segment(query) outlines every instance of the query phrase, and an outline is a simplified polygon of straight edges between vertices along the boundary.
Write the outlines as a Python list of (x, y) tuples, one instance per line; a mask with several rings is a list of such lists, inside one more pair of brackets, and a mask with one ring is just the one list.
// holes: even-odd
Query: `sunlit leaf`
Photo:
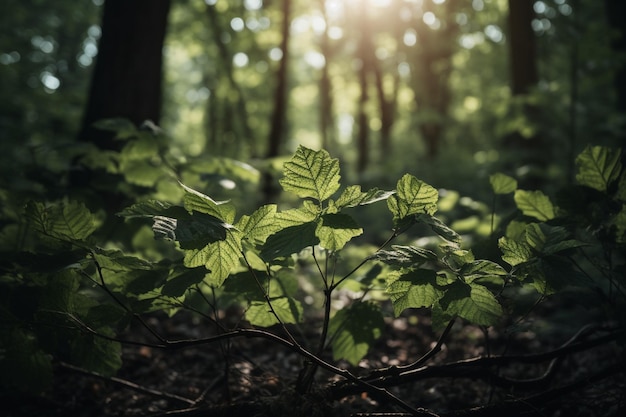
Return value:
[(241, 230), (246, 238), (258, 242), (263, 243), (267, 238), (269, 236), (279, 230), (280, 230), (281, 226), (276, 220), (277, 205), (266, 205), (259, 208), (249, 216), (244, 216), (237, 222), (236, 227)]
[(515, 192), (514, 199), (517, 206), (522, 212), (524, 215), (536, 218), (541, 221), (545, 221), (555, 218), (555, 213), (554, 208), (549, 198), (541, 191), (534, 191), (516, 190)]
[(501, 173), (497, 173), (490, 176), (489, 178), (491, 186), (495, 194), (508, 194), (514, 192), (517, 188), (517, 180), (507, 175)]
[(280, 212), (276, 214), (277, 225), (282, 228), (299, 225), (315, 221), (318, 218), (322, 211), (320, 206), (308, 200), (303, 202), (301, 207)]
[(279, 323), (277, 316), (282, 323), (289, 324), (297, 323), (301, 321), (303, 309), (299, 301), (289, 297), (278, 297), (271, 300), (271, 304), (274, 311), (273, 313), (266, 301), (253, 301), (245, 313), (245, 317), (253, 326), (268, 327)]
[(406, 174), (398, 181), (396, 193), (387, 199), (387, 203), (390, 210), (396, 223), (410, 215), (421, 214), (425, 213), (430, 215), (434, 214), (437, 208), (438, 192), (435, 188), (409, 174)]
[(381, 336), (384, 325), (384, 321), (379, 307), (370, 303), (360, 302), (338, 311), (331, 319), (329, 330), (329, 334), (331, 335), (333, 356), (335, 360), (345, 359), (351, 364), (356, 366), (359, 362), (367, 353), (371, 345)]
[(503, 254), (502, 259), (513, 267), (528, 261), (532, 258), (532, 250), (529, 244), (525, 242), (519, 242), (515, 240), (504, 237), (501, 237), (498, 241), (498, 245)]
[(418, 214), (416, 217), (417, 222), (425, 223), (438, 235), (442, 238), (448, 241), (456, 244), (460, 244), (461, 238), (459, 234), (440, 220), (437, 218), (429, 214)]
[(621, 149), (612, 149), (600, 146), (588, 146), (576, 159), (576, 164), (578, 167), (578, 172), (576, 178), (579, 184), (593, 188), (600, 191), (606, 191), (611, 183), (619, 177), (621, 169)]
[(502, 308), (493, 294), (486, 287), (474, 283), (469, 285), (458, 282), (449, 287), (446, 292), (444, 297), (440, 300), (440, 304), (447, 314), (456, 315), (473, 323), (487, 326), (496, 324), (503, 313)]
[(185, 208), (189, 211), (196, 211), (213, 216), (221, 220), (225, 223), (232, 224), (235, 217), (235, 208), (230, 201), (217, 202), (200, 192), (181, 184), (181, 185), (185, 191), (184, 202)]
[(494, 262), (486, 260), (478, 260), (467, 264), (461, 269), (460, 273), (464, 278), (466, 282), (470, 283), (480, 279), (482, 281), (487, 280), (492, 283), (502, 283), (507, 273), (500, 265)]
[(431, 307), (437, 300), (443, 296), (443, 292), (439, 288), (435, 271), (423, 269), (416, 269), (403, 274), (389, 285), (386, 291), (389, 295), (393, 305), (395, 315), (399, 316), (401, 312), (408, 308)]
[(320, 246), (328, 250), (335, 251), (342, 249), (346, 243), (354, 237), (361, 235), (363, 231), (354, 220), (352, 217), (344, 214), (327, 214), (322, 216), (321, 220), (317, 225), (315, 233), (320, 242)]
[(338, 190), (340, 177), (339, 173), (340, 169), (338, 160), (330, 157), (326, 150), (315, 151), (300, 145), (295, 154), (289, 161), (284, 164), (283, 169), (284, 177), (279, 181), (285, 191), (293, 192), (298, 196), (302, 198), (312, 197), (319, 202), (324, 201)]
[(380, 250), (374, 254), (373, 258), (381, 261), (390, 265), (405, 267), (418, 266), (428, 261), (437, 261), (437, 255), (433, 252), (427, 249), (414, 246), (407, 246), (393, 245), (391, 250)]
[(357, 185), (353, 185), (346, 188), (334, 203), (338, 210), (344, 208), (355, 207), (361, 205), (366, 205), (385, 200), (395, 192), (379, 190), (375, 188), (364, 192), (361, 190), (361, 186)]
[(219, 287), (235, 268), (240, 265), (240, 260), (242, 248), (241, 243), (241, 233), (232, 229), (227, 234), (227, 239), (214, 242), (201, 249), (185, 250), (184, 265), (191, 268), (200, 266), (204, 266), (211, 272), (206, 281), (209, 284)]

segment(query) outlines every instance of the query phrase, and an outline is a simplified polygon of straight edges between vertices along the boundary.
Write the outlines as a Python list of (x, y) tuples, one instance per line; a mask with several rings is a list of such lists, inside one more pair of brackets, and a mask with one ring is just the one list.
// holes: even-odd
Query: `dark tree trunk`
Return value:
[(510, 61), (511, 71), (511, 87), (513, 95), (518, 95), (527, 94), (531, 88), (537, 84), (538, 78), (535, 35), (531, 25), (534, 16), (533, 4), (534, 0), (509, 0), (509, 27), (510, 47), (511, 57)]
[(99, 44), (99, 51), (92, 79), (88, 102), (78, 140), (95, 142), (101, 149), (116, 149), (119, 144), (112, 140), (112, 134), (92, 128), (92, 124), (98, 120), (117, 117), (126, 118), (138, 125), (148, 119), (158, 124), (161, 110), (162, 50), (170, 5), (170, 0), (106, 0), (104, 7), (102, 21), (102, 37)]
[[(612, 46), (615, 52), (619, 55), (626, 53), (626, 2), (623, 0), (606, 0), (606, 11), (609, 23), (612, 29), (618, 34), (613, 41)], [(622, 65), (615, 75), (615, 87), (617, 95), (617, 108), (619, 111), (626, 112), (626, 65)]]
[[(321, 70), (322, 71), (319, 83), (320, 110), (319, 114), (320, 120), (320, 128), (322, 148), (327, 150), (332, 153), (332, 149), (335, 142), (334, 131), (332, 87), (328, 69), (329, 63), (332, 58), (332, 51), (328, 34), (328, 24), (326, 24), (321, 39), (320, 52), (324, 57), (325, 63)], [(320, 6), (325, 22), (327, 22), (326, 6), (324, 0), (319, 0)]]
[(276, 76), (277, 84), (275, 94), (274, 108), (271, 120), (271, 126), (268, 141), (268, 145), (266, 157), (271, 158), (279, 155), (284, 139), (286, 127), (286, 119), (288, 96), (288, 81), (289, 45), (290, 35), (289, 30), (291, 22), (291, 0), (283, 0), (282, 5), (282, 11), (283, 19), (281, 28), (282, 36), (281, 46), (282, 56)]
[[(277, 72), (276, 77), (277, 83), (274, 98), (274, 104), (269, 135), (267, 141), (266, 158), (273, 158), (279, 156), (283, 145), (286, 128), (287, 109), (288, 99), (288, 65), (290, 57), (289, 50), (291, 15), (291, 0), (282, 0), (282, 13), (283, 19), (281, 27), (282, 37), (281, 45), (282, 55)], [(280, 191), (275, 182), (272, 174), (269, 172), (264, 175), (262, 187), (263, 196), (266, 202), (272, 202)]]
[[(509, 30), (511, 90), (513, 96), (522, 96), (530, 93), (533, 87), (537, 85), (539, 78), (537, 67), (537, 58), (535, 34), (532, 28), (532, 21), (535, 16), (533, 8), (534, 0), (509, 0), (509, 13), (508, 20)], [(522, 186), (535, 189), (541, 186), (543, 176), (541, 172), (542, 167), (551, 160), (551, 154), (544, 148), (540, 134), (535, 134), (530, 137), (525, 137), (519, 132), (514, 132), (505, 138), (505, 145), (513, 154), (515, 159), (511, 161), (516, 167), (527, 166), (529, 174), (525, 178), (521, 178)], [(537, 117), (538, 108), (527, 103), (522, 110), (528, 121), (532, 123)]]
[(367, 111), (366, 107), (369, 100), (368, 85), (367, 79), (372, 67), (372, 53), (373, 47), (371, 27), (365, 3), (360, 5), (361, 36), (359, 41), (358, 56), (362, 66), (359, 70), (359, 83), (361, 92), (358, 104), (357, 119), (357, 148), (358, 152), (357, 161), (357, 171), (360, 175), (367, 169), (370, 157), (369, 152), (369, 127)]

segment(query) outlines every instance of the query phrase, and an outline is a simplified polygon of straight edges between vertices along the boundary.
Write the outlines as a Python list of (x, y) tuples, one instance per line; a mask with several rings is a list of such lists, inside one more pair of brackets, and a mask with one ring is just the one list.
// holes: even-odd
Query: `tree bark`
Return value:
[(92, 128), (92, 124), (98, 120), (117, 117), (126, 118), (138, 125), (149, 119), (158, 125), (161, 112), (162, 52), (170, 4), (170, 0), (106, 0), (104, 7), (102, 21), (102, 34), (96, 63), (92, 78), (88, 102), (79, 135), (79, 140), (93, 142), (102, 149), (115, 149), (120, 145), (112, 140), (112, 134)]
[(531, 25), (532, 20), (534, 17), (533, 0), (509, 0), (509, 27), (510, 47), (511, 85), (512, 95), (518, 95), (527, 94), (531, 88), (537, 84), (538, 78), (535, 35)]

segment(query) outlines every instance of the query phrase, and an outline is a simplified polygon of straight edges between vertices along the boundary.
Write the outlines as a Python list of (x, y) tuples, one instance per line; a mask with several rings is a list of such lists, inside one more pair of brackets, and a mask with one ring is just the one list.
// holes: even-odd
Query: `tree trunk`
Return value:
[[(532, 88), (537, 85), (539, 78), (537, 67), (537, 59), (535, 33), (532, 28), (532, 21), (535, 16), (533, 8), (534, 0), (509, 0), (509, 12), (508, 21), (509, 27), (511, 82), (511, 91), (513, 96), (522, 96), (530, 93)], [(520, 179), (522, 186), (535, 189), (540, 187), (543, 176), (540, 172), (542, 168), (551, 158), (550, 154), (544, 151), (540, 135), (536, 134), (530, 137), (525, 137), (519, 132), (514, 132), (505, 139), (505, 145), (513, 154), (515, 159), (511, 161), (516, 167), (525, 166), (529, 168), (527, 177)], [(528, 121), (531, 122), (536, 119), (537, 107), (527, 104), (521, 109)]]
[(117, 149), (120, 143), (114, 142), (110, 132), (104, 132), (91, 127), (94, 122), (102, 119), (118, 117), (125, 118), (138, 125), (149, 119), (158, 125), (161, 111), (162, 53), (170, 4), (170, 0), (107, 0), (104, 5), (102, 21), (102, 34), (96, 63), (92, 78), (88, 102), (78, 140), (94, 142), (101, 149)]
[(291, 22), (291, 0), (283, 0), (282, 5), (282, 11), (283, 19), (281, 28), (282, 36), (281, 46), (282, 56), (276, 76), (277, 82), (276, 90), (274, 98), (274, 108), (271, 120), (271, 126), (268, 141), (268, 145), (266, 157), (270, 158), (278, 156), (284, 141), (285, 131), (288, 96), (288, 79), (287, 75), (289, 59), (289, 45), (290, 35), (289, 30)]
[(369, 127), (367, 111), (367, 104), (369, 100), (368, 85), (367, 78), (372, 66), (372, 53), (373, 45), (372, 40), (371, 27), (365, 2), (360, 7), (361, 35), (357, 52), (361, 65), (359, 72), (359, 82), (361, 93), (358, 104), (357, 119), (357, 148), (358, 152), (357, 163), (357, 171), (360, 175), (367, 169), (369, 162)]
[[(291, 15), (291, 0), (282, 0), (282, 11), (283, 19), (281, 27), (282, 37), (281, 45), (282, 55), (276, 77), (277, 83), (274, 98), (274, 104), (269, 135), (267, 139), (267, 143), (266, 158), (273, 158), (279, 156), (284, 140), (286, 128), (286, 121), (288, 97), (288, 65), (290, 57), (289, 50)], [(266, 202), (271, 202), (280, 192), (271, 173), (267, 172), (264, 176), (262, 188), (263, 195)]]
[(335, 143), (334, 130), (333, 110), (332, 87), (328, 69), (330, 60), (332, 59), (332, 52), (328, 32), (328, 24), (325, 1), (319, 0), (320, 6), (324, 20), (326, 23), (321, 40), (320, 51), (324, 58), (324, 64), (321, 70), (322, 71), (319, 83), (319, 96), (320, 98), (319, 109), (321, 141), (322, 148), (332, 153), (332, 149)]
[(511, 89), (513, 95), (518, 95), (527, 94), (531, 88), (537, 84), (538, 78), (535, 35), (531, 25), (534, 15), (533, 4), (534, 0), (509, 0), (509, 29), (511, 58), (510, 62), (511, 68)]

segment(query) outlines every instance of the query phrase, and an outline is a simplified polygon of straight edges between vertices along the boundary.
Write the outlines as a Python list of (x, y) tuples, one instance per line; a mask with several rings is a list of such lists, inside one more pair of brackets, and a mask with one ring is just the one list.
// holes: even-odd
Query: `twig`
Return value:
[(150, 388), (144, 387), (130, 381), (118, 377), (110, 376), (105, 376), (99, 373), (81, 368), (64, 362), (59, 362), (60, 366), (75, 372), (102, 380), (112, 382), (138, 392), (168, 399), (173, 400), (191, 405), (196, 405), (197, 401), (174, 394), (167, 393), (162, 391)]

